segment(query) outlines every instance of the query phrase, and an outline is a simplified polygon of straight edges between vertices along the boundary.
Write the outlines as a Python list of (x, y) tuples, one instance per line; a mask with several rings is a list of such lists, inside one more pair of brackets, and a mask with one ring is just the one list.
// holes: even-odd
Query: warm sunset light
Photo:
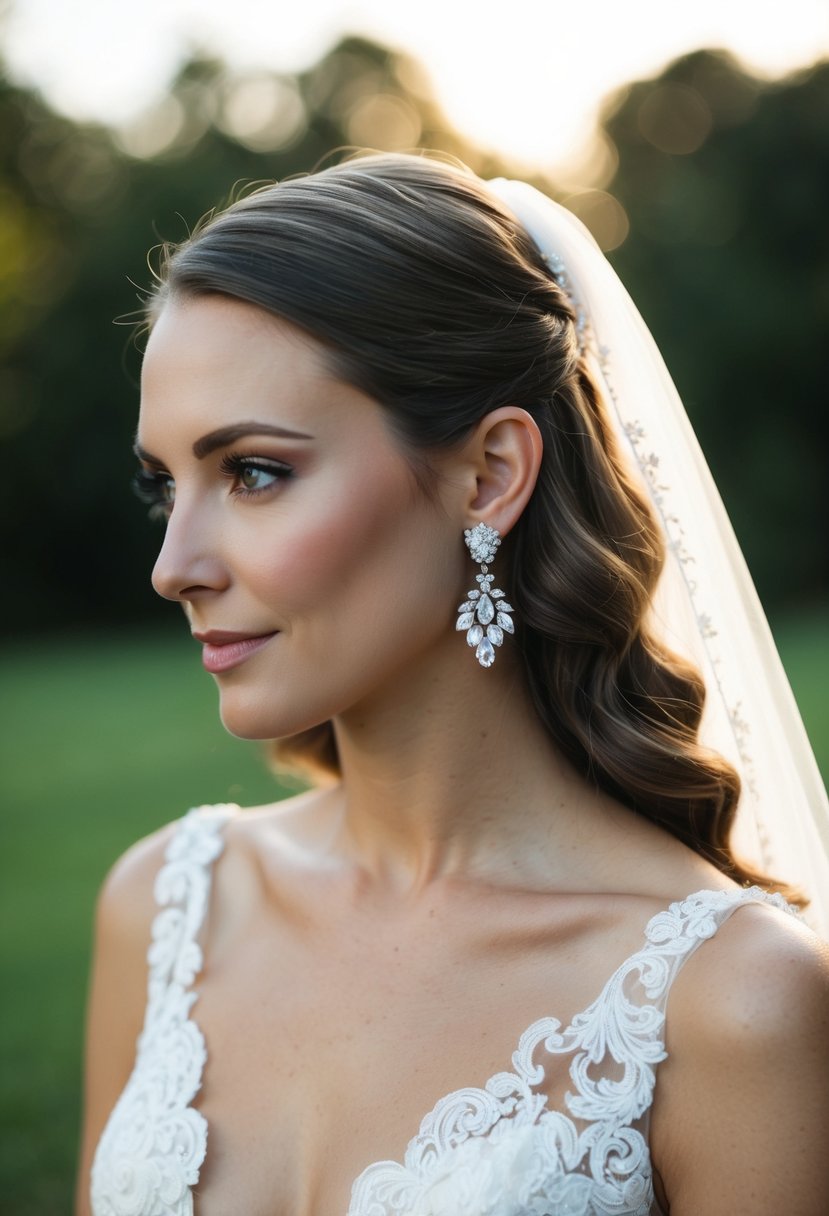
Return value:
[(670, 59), (698, 47), (727, 47), (752, 70), (775, 77), (829, 55), (829, 8), (824, 0), (791, 0), (785, 7), (765, 0), (700, 0), (692, 5), (667, 5), (661, 0), (583, 0), (579, 4), (557, 0), (518, 0), (489, 10), (469, 0), (421, 0), (416, 4), (392, 4), (385, 0), (304, 0), (299, 21), (294, 8), (255, 0), (143, 0), (142, 5), (122, 5), (103, 0), (19, 0), (12, 8), (4, 41), (9, 64), (18, 78), (38, 84), (51, 102), (72, 115), (112, 122), (124, 121), (157, 99), (178, 65), (193, 48), (221, 56), (234, 69), (265, 68), (289, 72), (306, 68), (345, 33), (360, 33), (408, 51), (423, 63), (450, 120), (477, 143), (526, 162), (578, 179), (599, 106), (608, 93), (631, 80), (657, 73)]

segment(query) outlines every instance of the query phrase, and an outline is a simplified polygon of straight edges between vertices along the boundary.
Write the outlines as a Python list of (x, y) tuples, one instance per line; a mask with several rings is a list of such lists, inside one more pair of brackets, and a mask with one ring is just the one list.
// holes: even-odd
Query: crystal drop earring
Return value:
[(468, 592), (466, 601), (459, 606), (456, 631), (465, 631), (468, 645), (475, 648), (475, 655), (481, 666), (489, 668), (495, 660), (495, 648), (501, 646), (505, 632), (514, 634), (514, 625), (511, 615), (513, 608), (505, 601), (503, 590), (491, 587), (495, 577), (487, 570), (501, 542), (498, 530), (480, 522), (475, 528), (464, 530), (464, 539), (473, 560), (481, 564), (481, 572), (475, 577), (479, 587)]

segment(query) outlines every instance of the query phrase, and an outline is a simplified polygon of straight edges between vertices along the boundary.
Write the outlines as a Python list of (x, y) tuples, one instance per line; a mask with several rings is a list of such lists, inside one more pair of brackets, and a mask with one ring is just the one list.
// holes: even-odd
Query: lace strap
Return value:
[(768, 893), (755, 885), (738, 891), (703, 890), (672, 904), (649, 921), (645, 931), (646, 944), (632, 959), (640, 973), (640, 979), (648, 998), (664, 1009), (672, 984), (682, 966), (703, 943), (714, 935), (724, 922), (740, 907), (748, 903), (765, 903), (797, 917), (800, 913), (780, 895)]
[[(575, 1051), (570, 1073), (576, 1091), (567, 1095), (568, 1106), (578, 1117), (595, 1122), (632, 1123), (649, 1108), (653, 1095), (656, 1065), (667, 1057), (664, 1045), (665, 1008), (672, 983), (688, 958), (744, 903), (765, 903), (794, 915), (799, 915), (779, 894), (769, 894), (757, 886), (737, 891), (701, 891), (671, 905), (647, 922), (644, 946), (625, 961), (609, 979), (598, 999), (574, 1020), (561, 1037), (562, 1048)], [(624, 1069), (622, 1079), (612, 1080), (593, 1071), (610, 1055)]]
[(150, 969), (148, 1003), (133, 1072), (106, 1125), (92, 1164), (91, 1207), (96, 1216), (193, 1216), (193, 1194), (206, 1153), (207, 1125), (204, 1115), (191, 1106), (200, 1086), (207, 1054), (203, 1034), (189, 1015), (198, 994), (189, 988), (202, 966), (202, 951), (196, 939), (208, 905), (212, 865), (223, 849), (222, 827), (239, 809), (231, 805), (194, 808), (178, 823), (165, 850), (164, 863), (155, 880), (155, 894), (159, 909), (154, 919), (148, 957)]
[(213, 863), (225, 847), (221, 830), (239, 808), (229, 804), (192, 808), (179, 822), (165, 850), (165, 861), (156, 878), (154, 892), (159, 909), (152, 924), (151, 943), (148, 951), (150, 1004), (172, 984), (188, 989), (203, 966), (203, 955), (197, 937), (203, 923), (209, 899)]

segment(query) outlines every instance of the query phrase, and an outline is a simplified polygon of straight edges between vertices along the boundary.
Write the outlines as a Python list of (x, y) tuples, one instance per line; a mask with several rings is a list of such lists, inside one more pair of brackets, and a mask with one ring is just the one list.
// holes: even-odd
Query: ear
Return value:
[(465, 506), (468, 521), (464, 526), (473, 527), (481, 521), (495, 527), (503, 535), (508, 534), (522, 514), (535, 487), (543, 453), (543, 441), (538, 425), (525, 409), (505, 405), (487, 414), (464, 445), (465, 464), (468, 475), (468, 492)]

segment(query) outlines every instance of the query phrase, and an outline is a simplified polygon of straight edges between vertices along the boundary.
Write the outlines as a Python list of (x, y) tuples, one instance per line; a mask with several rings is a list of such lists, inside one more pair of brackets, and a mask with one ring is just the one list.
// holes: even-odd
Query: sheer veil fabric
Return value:
[(609, 409), (622, 446), (638, 470), (662, 525), (668, 554), (654, 602), (654, 627), (672, 649), (692, 659), (703, 673), (708, 695), (700, 734), (703, 743), (723, 754), (738, 770), (744, 784), (732, 839), (739, 857), (773, 876), (801, 887), (811, 900), (803, 918), (829, 939), (829, 804), (806, 733), (754, 586), (716, 487), (677, 392), (654, 341), (625, 288), (585, 227), (569, 212), (526, 183), (495, 178), (487, 187), (524, 227), (574, 304), (586, 354)]

